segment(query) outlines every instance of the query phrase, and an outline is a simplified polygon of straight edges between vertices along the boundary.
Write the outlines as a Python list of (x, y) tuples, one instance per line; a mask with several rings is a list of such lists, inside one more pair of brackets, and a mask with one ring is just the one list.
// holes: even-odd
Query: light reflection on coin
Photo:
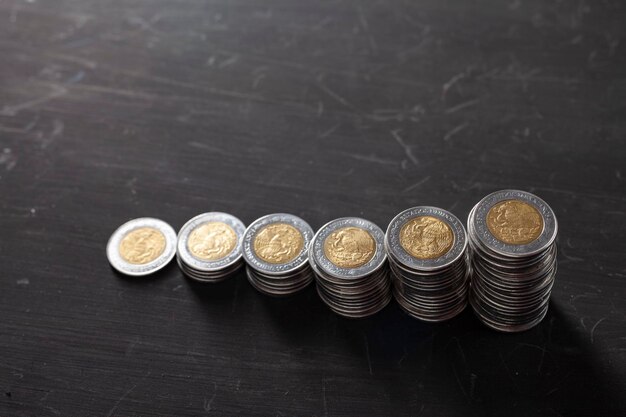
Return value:
[(402, 227), (399, 240), (402, 247), (413, 256), (419, 259), (432, 259), (437, 258), (444, 254), (451, 248), (454, 241), (453, 233), (450, 227), (444, 222), (432, 216), (417, 216), (405, 223)]
[(186, 275), (195, 280), (212, 283), (224, 280), (242, 265), (242, 239), (245, 228), (244, 224), (238, 219), (230, 214), (218, 212), (201, 213), (184, 224), (179, 233), (177, 247), (178, 264)]
[(543, 229), (543, 220), (538, 210), (529, 204), (519, 200), (504, 200), (494, 205), (487, 214), (487, 225), (490, 231), (496, 238), (505, 243), (519, 245), (530, 243), (539, 237)]
[(475, 313), (484, 324), (494, 329), (507, 332), (523, 331), (537, 325), (546, 315), (552, 288), (555, 281), (557, 266), (556, 250), (557, 222), (553, 211), (542, 199), (527, 192), (514, 190), (504, 190), (490, 194), (477, 203), (468, 216), (468, 230), (472, 256), (472, 282), (470, 292), (470, 303)]
[(221, 222), (206, 222), (193, 229), (187, 242), (190, 252), (196, 257), (205, 260), (213, 261), (221, 259), (228, 255), (235, 247), (237, 243), (237, 236), (234, 230), (228, 224)]
[(357, 268), (367, 263), (373, 257), (376, 247), (373, 237), (365, 230), (357, 227), (345, 227), (337, 230), (330, 234), (324, 241), (324, 253), (329, 260), (338, 267), (345, 268)]
[(289, 262), (295, 258), (303, 250), (304, 241), (302, 233), (293, 226), (285, 223), (274, 223), (266, 226), (258, 232), (254, 240), (254, 248), (255, 254), (268, 263), (277, 264), (281, 264)]
[(404, 210), (392, 219), (385, 234), (385, 248), (388, 254), (392, 276), (393, 294), (400, 307), (408, 314), (423, 321), (436, 322), (447, 320), (459, 314), (467, 304), (467, 293), (469, 286), (469, 277), (466, 253), (467, 242), (466, 233), (460, 220), (450, 212), (439, 208), (427, 206), (420, 206)]
[[(473, 209), (471, 215), (471, 224), (468, 222), (468, 230), (472, 228), (472, 236), (474, 240), (487, 250), (505, 258), (528, 257), (545, 251), (555, 241), (558, 230), (557, 222), (553, 210), (542, 200), (533, 194), (516, 190), (503, 190), (487, 195)], [(536, 218), (536, 212), (540, 215), (541, 219)]]
[(313, 280), (313, 275), (308, 262), (308, 248), (313, 237), (313, 230), (304, 220), (294, 215), (283, 213), (276, 213), (261, 217), (250, 224), (244, 233), (243, 242), (243, 256), (247, 264), (247, 276), (251, 285), (261, 293), (272, 296), (289, 296), (307, 287)]
[(149, 227), (140, 227), (129, 232), (123, 237), (119, 245), (119, 252), (121, 257), (128, 263), (142, 265), (154, 261), (158, 256), (162, 254), (165, 248), (166, 244), (165, 236), (157, 229)]
[(112, 266), (121, 273), (134, 276), (146, 275), (157, 271), (169, 263), (175, 254), (176, 232), (166, 223), (158, 219), (150, 218), (138, 218), (125, 223), (114, 232), (107, 245), (107, 256)]
[(392, 298), (391, 289), (384, 248), (384, 234), (380, 228), (371, 222), (358, 218), (348, 217), (334, 220), (323, 226), (315, 235), (309, 249), (309, 262), (315, 274), (318, 294), (328, 307), (334, 312), (347, 318), (360, 318), (374, 314), (384, 308)]

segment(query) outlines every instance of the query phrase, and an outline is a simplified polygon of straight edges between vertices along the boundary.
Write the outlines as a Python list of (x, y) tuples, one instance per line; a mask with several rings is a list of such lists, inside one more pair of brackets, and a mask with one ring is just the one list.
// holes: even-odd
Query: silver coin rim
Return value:
[(389, 292), (378, 301), (381, 303), (377, 303), (372, 306), (361, 311), (349, 311), (333, 304), (329, 304), (323, 294), (320, 294), (320, 287), (316, 285), (316, 290), (321, 300), (331, 312), (348, 319), (360, 319), (369, 317), (379, 313), (381, 311), (388, 306), (393, 298), (391, 291), (387, 291)]
[[(342, 217), (331, 221), (322, 226), (314, 236), (310, 246), (309, 257), (323, 273), (330, 275), (331, 277), (343, 279), (362, 278), (376, 271), (384, 265), (387, 258), (386, 252), (384, 248), (384, 233), (380, 227), (368, 220), (357, 217)], [(335, 265), (325, 256), (323, 248), (323, 243), (328, 235), (341, 227), (356, 227), (361, 228), (369, 232), (375, 242), (376, 250), (373, 257), (365, 264), (356, 268), (342, 268)]]
[[(178, 234), (177, 253), (181, 261), (188, 267), (194, 270), (210, 272), (217, 271), (230, 267), (242, 258), (242, 240), (245, 229), (244, 223), (239, 219), (231, 214), (220, 212), (207, 212), (195, 216), (183, 225)], [(237, 243), (231, 252), (223, 258), (214, 261), (202, 260), (192, 255), (188, 248), (187, 244), (190, 233), (198, 226), (207, 222), (222, 222), (228, 225), (234, 230), (237, 237)]]
[(513, 325), (496, 321), (486, 317), (480, 312), (474, 304), (475, 300), (469, 297), (469, 303), (474, 313), (482, 324), (494, 330), (509, 333), (514, 333), (526, 331), (540, 324), (546, 316), (549, 309), (549, 302), (546, 306), (544, 310), (536, 319), (526, 323)]
[[(498, 254), (513, 257), (531, 256), (545, 250), (555, 241), (558, 230), (558, 224), (554, 212), (546, 202), (534, 194), (525, 191), (517, 190), (501, 190), (492, 193), (480, 200), (470, 213), (468, 219), (468, 229), (471, 223), (472, 232), (481, 244)], [(517, 245), (507, 244), (497, 239), (489, 230), (486, 223), (486, 216), (490, 209), (496, 204), (502, 201), (511, 199), (517, 199), (530, 204), (537, 209), (543, 218), (544, 227), (539, 237), (530, 243), (522, 245)]]
[[(243, 256), (245, 261), (253, 268), (263, 273), (270, 275), (277, 275), (288, 274), (299, 269), (308, 262), (308, 249), (314, 235), (313, 230), (309, 224), (300, 217), (286, 213), (273, 213), (261, 217), (250, 224), (244, 233), (243, 240)], [(260, 230), (269, 225), (275, 223), (286, 223), (296, 228), (301, 234), (304, 240), (303, 247), (299, 254), (292, 261), (282, 264), (272, 264), (264, 261), (258, 257), (254, 250), (253, 243)]]
[[(468, 241), (466, 232), (462, 222), (452, 213), (443, 209), (431, 206), (417, 206), (403, 211), (394, 217), (389, 224), (385, 236), (385, 247), (391, 257), (397, 262), (410, 269), (427, 271), (439, 269), (449, 266), (458, 260), (465, 252)], [(431, 216), (445, 222), (452, 229), (454, 237), (453, 246), (443, 255), (437, 258), (431, 259), (420, 259), (416, 258), (407, 252), (401, 245), (399, 240), (402, 227), (411, 219), (419, 216)]]
[[(144, 276), (155, 272), (163, 268), (172, 260), (176, 253), (176, 248), (177, 236), (175, 231), (169, 224), (162, 220), (156, 218), (146, 217), (142, 217), (127, 221), (116, 229), (108, 240), (106, 249), (108, 261), (114, 269), (123, 274), (131, 276)], [(130, 232), (141, 227), (150, 227), (158, 230), (164, 235), (166, 243), (163, 253), (154, 260), (148, 263), (140, 265), (130, 263), (124, 260), (119, 253), (118, 247), (122, 239)]]

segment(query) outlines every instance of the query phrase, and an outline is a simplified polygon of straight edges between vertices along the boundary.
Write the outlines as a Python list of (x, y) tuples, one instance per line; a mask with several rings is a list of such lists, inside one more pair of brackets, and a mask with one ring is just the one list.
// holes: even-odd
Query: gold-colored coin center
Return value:
[(494, 205), (489, 211), (486, 218), (488, 228), (492, 235), (501, 241), (507, 244), (520, 245), (528, 244), (536, 239), (541, 235), (544, 225), (543, 217), (537, 209), (531, 205), (523, 201), (517, 200), (505, 200)]
[(124, 236), (120, 242), (118, 250), (120, 255), (124, 261), (133, 264), (142, 265), (153, 261), (159, 257), (165, 249), (166, 243), (166, 239), (162, 232), (152, 227), (142, 227), (130, 231)]
[(304, 240), (302, 234), (298, 229), (291, 225), (283, 223), (274, 223), (266, 226), (259, 231), (254, 240), (253, 247), (256, 255), (264, 261), (273, 264), (284, 264), (289, 262), (296, 258), (302, 251), (304, 244)]
[(237, 242), (237, 236), (232, 227), (225, 223), (221, 222), (206, 222), (195, 228), (190, 234), (187, 242), (188, 248), (192, 255), (203, 260), (215, 261), (223, 258), (230, 254), (236, 246)]
[(369, 262), (373, 257), (376, 251), (376, 244), (373, 238), (368, 231), (357, 227), (344, 227), (333, 232), (324, 240), (324, 254), (332, 263), (339, 267), (346, 268), (357, 268)]
[(433, 216), (419, 216), (411, 219), (402, 226), (399, 237), (400, 244), (404, 250), (412, 256), (419, 259), (435, 259), (440, 257), (447, 253), (451, 248), (454, 242), (454, 235), (450, 226), (445, 222)]

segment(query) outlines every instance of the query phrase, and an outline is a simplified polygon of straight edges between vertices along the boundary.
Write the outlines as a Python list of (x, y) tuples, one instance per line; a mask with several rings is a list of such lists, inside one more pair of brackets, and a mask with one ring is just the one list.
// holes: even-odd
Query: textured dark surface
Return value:
[[(626, 107), (626, 7), (618, 1), (356, 1), (226, 0), (86, 1), (0, 0), (0, 416), (194, 416), (198, 415), (437, 416), (617, 416), (626, 414)], [(247, 223), (264, 214), (281, 211), (302, 215), (315, 228), (336, 217), (358, 214), (384, 227), (397, 212), (414, 205), (439, 205), (465, 219), (471, 206), (490, 191), (514, 187), (534, 192), (550, 203), (560, 222), (560, 267), (548, 317), (534, 330), (512, 336), (484, 329), (469, 309), (451, 322), (434, 326), (409, 319), (393, 304), (373, 318), (354, 322), (334, 316), (319, 300), (313, 288), (288, 300), (273, 300), (254, 292), (241, 273), (221, 285), (197, 285), (184, 279), (174, 264), (150, 279), (127, 279), (112, 272), (105, 257), (106, 240), (116, 227), (132, 217), (155, 216), (178, 228), (195, 214), (213, 210), (231, 212)]]

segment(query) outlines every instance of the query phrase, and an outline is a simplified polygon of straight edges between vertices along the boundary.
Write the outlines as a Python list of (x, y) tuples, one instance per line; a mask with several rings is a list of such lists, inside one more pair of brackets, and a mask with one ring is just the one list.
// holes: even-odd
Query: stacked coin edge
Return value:
[[(355, 217), (345, 217), (333, 220), (321, 227), (315, 235), (309, 249), (309, 261), (315, 274), (317, 292), (324, 303), (335, 313), (348, 318), (361, 318), (370, 316), (380, 311), (389, 303), (392, 298), (388, 273), (386, 266), (387, 255), (384, 249), (384, 233), (378, 226), (367, 220)], [(363, 261), (354, 265), (347, 265), (339, 266), (337, 260), (331, 261), (327, 256), (325, 248), (328, 239), (332, 238), (338, 241), (342, 239), (352, 239), (348, 233), (357, 233), (366, 239), (369, 245), (373, 241), (374, 247)], [(353, 239), (350, 244), (360, 244)]]
[[(370, 316), (382, 310), (393, 297), (407, 314), (423, 321), (437, 322), (449, 319), (462, 312), (468, 302), (482, 323), (493, 329), (505, 332), (516, 332), (529, 329), (541, 322), (546, 315), (557, 268), (557, 253), (556, 242), (558, 227), (554, 212), (541, 198), (523, 191), (502, 190), (490, 194), (479, 201), (469, 213), (466, 232), (459, 220), (446, 210), (425, 206), (404, 210), (391, 221), (385, 234), (373, 223), (357, 217), (340, 218), (328, 222), (315, 233), (305, 221), (296, 216), (280, 213), (263, 216), (246, 228), (240, 220), (230, 214), (218, 212), (203, 213), (189, 220), (177, 234), (167, 223), (155, 218), (137, 218), (123, 224), (113, 233), (107, 244), (107, 256), (113, 268), (126, 275), (137, 276), (147, 275), (161, 269), (175, 256), (184, 275), (194, 280), (213, 283), (223, 281), (245, 264), (248, 281), (261, 293), (272, 296), (287, 296), (302, 290), (315, 281), (318, 294), (326, 305), (334, 312), (345, 317), (357, 318)], [(411, 255), (392, 239), (393, 233), (398, 233), (398, 219), (438, 214), (454, 230), (454, 255), (444, 263), (410, 262)], [(301, 251), (293, 262), (268, 268), (269, 263), (256, 262), (250, 240), (246, 242), (246, 233), (273, 216), (277, 220), (297, 226), (304, 239)], [(506, 242), (487, 229), (485, 212), (500, 202), (512, 200), (531, 205), (541, 215), (543, 230), (529, 242)], [(354, 226), (367, 231), (376, 243), (375, 255), (364, 268), (341, 268), (326, 257), (323, 248), (328, 229), (336, 226)], [(214, 260), (193, 254), (188, 241), (194, 229), (210, 222), (225, 223), (232, 232), (232, 249), (227, 255)], [(131, 262), (121, 254), (124, 238), (141, 227), (160, 232), (159, 251), (144, 264)], [(506, 224), (501, 230), (510, 230)]]
[[(266, 295), (280, 297), (292, 295), (306, 288), (313, 280), (313, 272), (308, 261), (308, 248), (314, 233), (310, 225), (300, 218), (294, 215), (283, 213), (275, 213), (261, 217), (250, 224), (244, 233), (243, 244), (243, 254), (246, 265), (246, 275), (251, 285), (260, 292)], [(264, 233), (274, 233), (269, 238), (281, 245), (281, 250), (272, 252), (267, 255), (258, 252), (264, 248), (259, 248), (257, 243)], [(294, 246), (298, 249), (297, 253), (290, 253)], [(272, 227), (277, 228), (276, 232), (268, 232)], [(279, 235), (289, 233), (291, 238)], [(286, 256), (276, 256), (287, 252)], [(271, 255), (275, 259), (269, 259)]]
[[(478, 202), (468, 215), (468, 234), (470, 243), (472, 278), (470, 293), (470, 303), (476, 315), (482, 323), (493, 329), (505, 332), (520, 332), (536, 326), (546, 316), (552, 289), (556, 277), (557, 261), (556, 239), (558, 232), (558, 225), (553, 211), (543, 200), (533, 194), (516, 190), (501, 190), (488, 195)], [(503, 237), (498, 238), (490, 229), (488, 216), (496, 209), (510, 201), (528, 211), (526, 218), (530, 221), (535, 220), (537, 225), (533, 230), (535, 238), (527, 242), (513, 244), (505, 242)], [(539, 218), (542, 226), (539, 234)], [(521, 239), (519, 232), (516, 238)], [(494, 214), (491, 219), (497, 219)]]
[[(177, 253), (177, 263), (186, 276), (196, 281), (214, 283), (221, 282), (227, 278), (234, 272), (243, 266), (242, 243), (245, 226), (238, 218), (229, 214), (220, 212), (209, 212), (195, 216), (182, 226), (178, 234)], [(190, 246), (190, 239), (194, 240), (194, 234), (200, 232), (203, 227), (219, 228), (214, 232), (226, 234), (231, 249), (221, 256), (212, 256), (216, 249), (202, 246), (203, 235), (198, 235), (198, 244)]]
[[(411, 316), (426, 322), (439, 322), (451, 319), (462, 312), (467, 304), (467, 292), (469, 288), (469, 273), (466, 256), (467, 239), (464, 227), (460, 220), (450, 212), (439, 208), (427, 206), (419, 206), (402, 211), (390, 222), (385, 235), (385, 246), (388, 254), (392, 279), (394, 297), (402, 309)], [(410, 241), (419, 243), (413, 253), (405, 245), (406, 227), (415, 230), (420, 236), (410, 236)]]

